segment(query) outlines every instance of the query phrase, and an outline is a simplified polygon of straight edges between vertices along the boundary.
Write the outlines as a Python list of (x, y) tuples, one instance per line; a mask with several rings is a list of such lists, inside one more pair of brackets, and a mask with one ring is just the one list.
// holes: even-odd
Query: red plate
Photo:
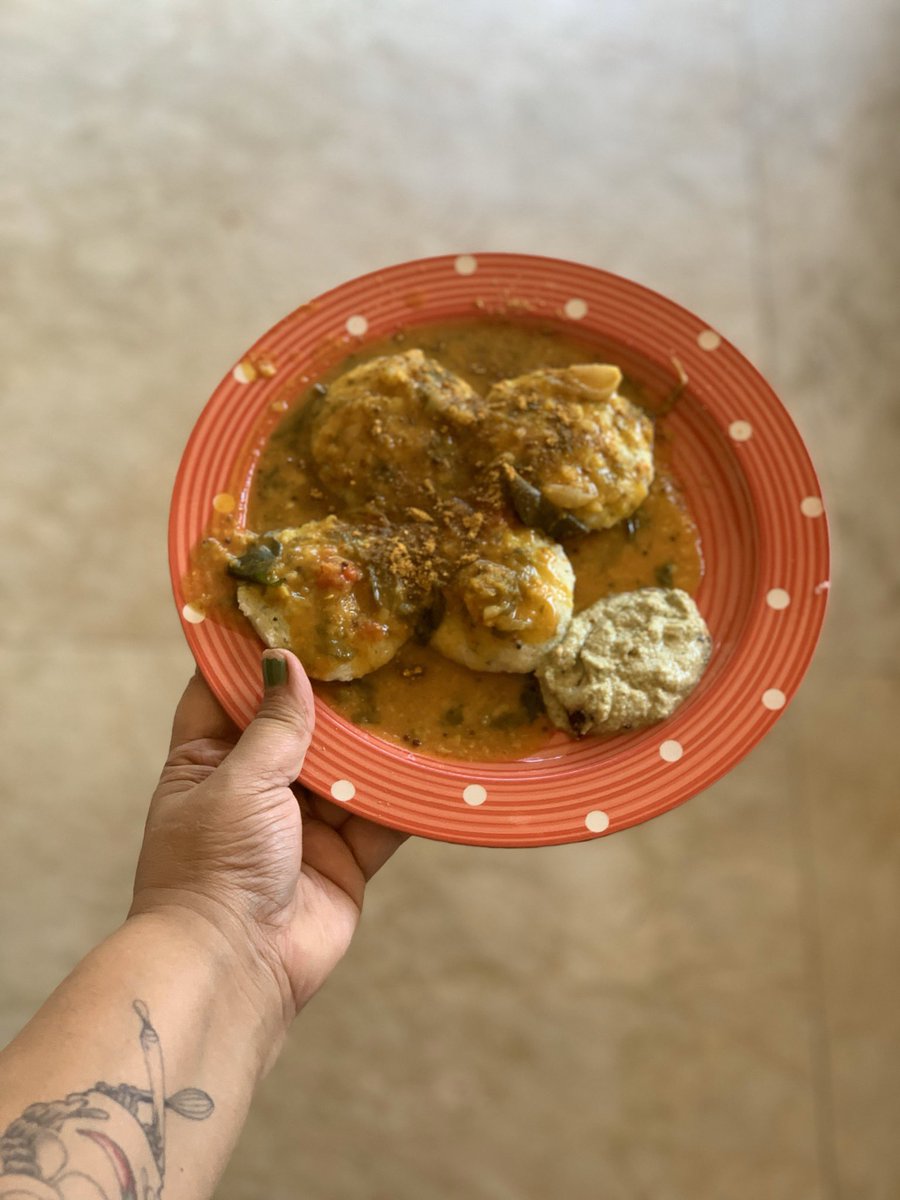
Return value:
[(584, 840), (644, 821), (695, 795), (733, 767), (770, 729), (794, 694), (812, 655), (823, 620), (829, 583), (828, 531), (818, 480), (799, 434), (773, 391), (740, 353), (699, 318), (654, 292), (614, 275), (582, 265), (525, 255), (483, 254), (439, 257), (402, 264), (351, 281), (302, 306), (262, 337), (218, 386), (192, 431), (175, 484), (168, 537), (174, 593), (190, 648), (213, 691), (240, 727), (248, 723), (260, 700), (259, 644), (253, 635), (227, 629), (185, 607), (182, 583), (192, 547), (207, 529), (216, 504), (243, 513), (259, 449), (281, 416), (276, 404), (288, 382), (314, 378), (361, 345), (417, 325), (487, 313), (535, 319), (593, 340), (653, 395), (672, 386), (675, 357), (690, 377), (687, 389), (668, 419), (674, 452), (673, 466), (701, 535), (707, 571), (696, 598), (714, 637), (714, 656), (698, 689), (671, 719), (655, 727), (602, 739), (554, 739), (538, 753), (515, 762), (469, 763), (414, 754), (350, 724), (317, 700), (316, 733), (301, 778), (311, 788), (378, 822), (436, 839), (489, 846), (535, 846)]

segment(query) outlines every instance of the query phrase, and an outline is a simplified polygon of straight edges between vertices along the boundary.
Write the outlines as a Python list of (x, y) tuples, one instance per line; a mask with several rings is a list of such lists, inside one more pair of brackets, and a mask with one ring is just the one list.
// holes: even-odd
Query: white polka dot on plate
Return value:
[(659, 754), (660, 758), (667, 762), (674, 763), (682, 758), (684, 752), (682, 744), (675, 739), (663, 741), (659, 747)]
[(768, 591), (766, 597), (766, 601), (769, 607), (775, 610), (782, 610), (788, 607), (791, 601), (791, 598), (788, 592), (780, 588), (773, 588)]
[(803, 515), (809, 518), (815, 518), (821, 516), (824, 512), (824, 505), (820, 497), (814, 496), (808, 496), (801, 501), (800, 508)]
[(465, 803), (471, 806), (480, 806), (487, 800), (487, 791), (481, 784), (470, 784), (464, 789), (462, 794)]
[(182, 609), (182, 615), (185, 620), (192, 624), (201, 624), (205, 619), (205, 614), (189, 604), (185, 604)]
[(579, 320), (585, 317), (588, 311), (588, 305), (583, 299), (577, 298), (571, 298), (564, 304), (564, 312), (567, 317), (574, 320)]
[(346, 328), (348, 333), (352, 336), (364, 336), (368, 329), (368, 322), (365, 316), (360, 314), (356, 314), (349, 317), (346, 322)]
[(609, 827), (610, 821), (608, 814), (601, 810), (592, 810), (586, 814), (584, 823), (586, 827), (590, 832), (597, 833), (602, 833)]
[(461, 275), (466, 276), (474, 274), (478, 265), (477, 260), (473, 255), (464, 254), (459, 256), (455, 259), (454, 266), (457, 273)]
[(774, 688), (769, 688), (761, 695), (762, 703), (768, 710), (777, 711), (784, 707), (786, 700), (785, 694), (780, 689)]
[(341, 802), (346, 802), (352, 800), (356, 793), (355, 785), (350, 781), (345, 779), (341, 779), (333, 782), (330, 788), (330, 793), (334, 800)]
[(728, 431), (730, 436), (734, 441), (741, 442), (749, 440), (752, 436), (753, 432), (752, 425), (748, 422), (744, 420), (737, 420), (730, 423)]
[(713, 351), (719, 348), (721, 344), (721, 336), (713, 330), (709, 329), (705, 329), (698, 334), (697, 338), (697, 342), (700, 348), (706, 351)]

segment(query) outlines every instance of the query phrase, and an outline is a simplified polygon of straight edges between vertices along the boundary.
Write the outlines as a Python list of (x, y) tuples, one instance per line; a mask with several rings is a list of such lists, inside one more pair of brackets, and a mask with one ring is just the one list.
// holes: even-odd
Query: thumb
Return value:
[(262, 657), (264, 696), (256, 716), (246, 728), (227, 759), (228, 773), (237, 775), (243, 782), (288, 785), (298, 777), (310, 743), (314, 725), (314, 698), (310, 682), (297, 657), (288, 650), (266, 650)]

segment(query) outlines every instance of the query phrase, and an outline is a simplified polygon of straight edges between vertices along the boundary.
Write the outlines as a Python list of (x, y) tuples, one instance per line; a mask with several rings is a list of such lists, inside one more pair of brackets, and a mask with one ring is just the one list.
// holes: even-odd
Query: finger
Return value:
[(409, 835), (400, 831), (382, 826), (353, 814), (342, 805), (336, 804), (304, 789), (304, 799), (300, 802), (303, 813), (339, 832), (347, 843), (368, 881)]
[(307, 822), (317, 822), (333, 829), (339, 829), (340, 825), (349, 818), (350, 814), (345, 810), (341, 811), (337, 805), (330, 805), (326, 807), (335, 809), (336, 813), (323, 812), (320, 807), (322, 802), (318, 796), (308, 790), (298, 782), (291, 785), (291, 790), (295, 796), (304, 822), (304, 827)]
[(364, 818), (353, 816), (346, 821), (340, 831), (342, 837), (349, 847), (367, 882), (410, 836), (405, 832), (378, 825)]
[(327, 800), (315, 793), (309, 793), (309, 809), (314, 817), (336, 830), (340, 830), (353, 814), (348, 811), (346, 807)]
[(196, 672), (189, 682), (178, 704), (174, 718), (169, 752), (194, 740), (209, 739), (236, 742), (241, 732), (221, 706), (200, 674)]
[(265, 692), (262, 703), (254, 719), (244, 731), (228, 760), (228, 770), (254, 784), (263, 781), (270, 784), (288, 785), (297, 779), (309, 746), (314, 724), (314, 700), (310, 682), (298, 659), (288, 650), (266, 650), (262, 657)]

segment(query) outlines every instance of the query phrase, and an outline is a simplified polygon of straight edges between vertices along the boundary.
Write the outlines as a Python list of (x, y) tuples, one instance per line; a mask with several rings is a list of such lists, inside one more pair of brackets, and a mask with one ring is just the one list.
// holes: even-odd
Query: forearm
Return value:
[[(257, 984), (230, 944), (199, 915), (177, 910), (136, 915), (83, 960), (0, 1057), (0, 1198), (9, 1193), (13, 1176), (30, 1175), (46, 1185), (33, 1194), (43, 1196), (69, 1172), (87, 1175), (111, 1197), (130, 1197), (132, 1177), (142, 1197), (142, 1174), (170, 1200), (210, 1196), (243, 1125), (255, 1085), (274, 1060), (284, 1038), (285, 1018), (275, 992)], [(21, 1183), (14, 1185), (14, 1195), (30, 1195)], [(37, 1103), (50, 1106), (27, 1113)]]

